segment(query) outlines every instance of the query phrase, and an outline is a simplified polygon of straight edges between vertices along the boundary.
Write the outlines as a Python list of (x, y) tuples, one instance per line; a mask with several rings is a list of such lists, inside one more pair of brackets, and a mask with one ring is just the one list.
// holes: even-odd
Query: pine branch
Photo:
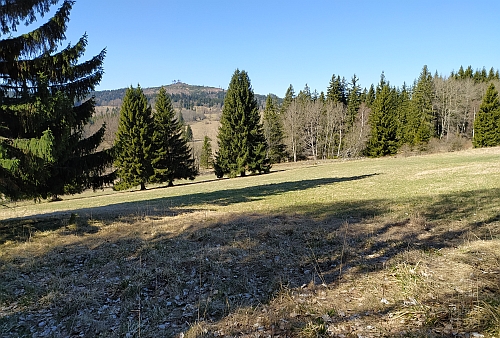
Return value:
[(21, 1), (15, 0), (5, 0), (0, 7), (0, 29), (1, 33), (6, 34), (16, 30), (23, 20), (25, 25), (28, 25), (32, 23), (36, 20), (36, 14), (39, 14), (43, 17), (45, 13), (49, 11), (51, 5), (57, 4), (60, 0), (25, 0)]
[(15, 60), (23, 56), (34, 56), (38, 54), (54, 51), (56, 46), (63, 40), (65, 40), (66, 24), (69, 20), (69, 16), (73, 3), (72, 1), (65, 1), (61, 7), (49, 21), (35, 30), (17, 37), (9, 39), (0, 40), (0, 60), (11, 61)]

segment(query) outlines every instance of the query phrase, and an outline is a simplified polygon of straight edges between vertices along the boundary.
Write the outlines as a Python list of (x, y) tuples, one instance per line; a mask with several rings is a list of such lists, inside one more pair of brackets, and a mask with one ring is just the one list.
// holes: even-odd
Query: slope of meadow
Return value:
[(28, 201), (0, 208), (0, 337), (97, 337), (149, 337), (172, 336), (199, 337), (499, 337), (500, 330), (500, 147), (424, 156), (276, 165), (269, 175), (217, 180), (210, 175), (170, 188), (156, 187), (149, 190), (117, 193), (108, 190), (71, 197), (59, 202), (34, 204)]

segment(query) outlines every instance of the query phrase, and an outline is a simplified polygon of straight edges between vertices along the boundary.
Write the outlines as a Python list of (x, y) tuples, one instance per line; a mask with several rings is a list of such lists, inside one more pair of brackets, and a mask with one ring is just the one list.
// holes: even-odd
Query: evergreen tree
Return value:
[(145, 184), (149, 182), (150, 178), (154, 173), (152, 162), (152, 127), (151, 110), (146, 97), (140, 86), (136, 88), (130, 87), (126, 92), (123, 100), (120, 115), (118, 130), (116, 134), (114, 149), (115, 149), (115, 159), (114, 163), (118, 170), (118, 176), (120, 180), (114, 187), (119, 190), (126, 189), (140, 185), (141, 190), (146, 190)]
[(359, 78), (354, 74), (351, 80), (351, 88), (350, 88), (347, 100), (348, 123), (349, 129), (353, 125), (361, 103), (361, 90), (358, 83)]
[(292, 87), (291, 83), (287, 90), (281, 106), (280, 109), (280, 115), (283, 116), (285, 112), (294, 100), (295, 98), (295, 94), (293, 86)]
[(266, 139), (268, 152), (268, 157), (271, 163), (279, 163), (285, 156), (285, 146), (283, 142), (284, 134), (283, 127), (283, 123), (279, 115), (279, 111), (276, 105), (272, 96), (268, 95), (266, 100), (266, 104), (263, 115), (263, 124), (264, 134)]
[(328, 101), (335, 103), (340, 103), (347, 104), (347, 99), (345, 79), (343, 77), (341, 80), (340, 76), (335, 77), (335, 74), (333, 74), (328, 87), (326, 96)]
[(12, 37), (21, 23), (29, 25), (48, 12), (57, 0), (33, 0), (3, 3), (0, 7), (0, 24), (1, 34), (8, 36), (0, 41), (0, 149), (0, 194), (12, 198), (44, 198), (69, 193), (78, 193), (87, 188), (97, 188), (113, 181), (113, 174), (104, 174), (112, 160), (109, 150), (97, 150), (103, 139), (105, 129), (103, 125), (94, 135), (84, 136), (84, 128), (94, 112), (95, 100), (84, 100), (100, 81), (103, 73), (102, 65), (105, 54), (105, 50), (86, 62), (78, 63), (79, 58), (84, 54), (87, 44), (86, 34), (75, 44), (58, 51), (58, 46), (64, 41), (69, 15), (74, 1), (64, 1), (53, 17), (44, 24), (28, 33)]
[(500, 103), (497, 90), (493, 84), (490, 84), (484, 96), (478, 113), (474, 122), (474, 136), (473, 143), (474, 147), (487, 147), (500, 145)]
[(152, 138), (153, 146), (153, 154), (151, 162), (154, 170), (154, 174), (151, 178), (151, 182), (168, 182), (168, 186), (173, 186), (174, 179), (189, 179), (193, 180), (198, 173), (194, 165), (194, 160), (187, 139), (183, 133), (183, 127), (176, 118), (171, 99), (163, 86), (159, 91), (156, 101), (153, 116), (154, 129)]
[[(190, 125), (187, 125), (184, 129), (183, 127), (184, 132), (183, 133), (184, 140), (187, 142), (193, 142), (194, 138), (193, 139), (193, 134), (192, 129)], [(180, 122), (179, 124), (181, 127), (182, 129), (182, 125)]]
[(398, 130), (396, 92), (395, 90), (390, 88), (389, 84), (385, 80), (383, 73), (377, 89), (376, 96), (372, 106), (372, 111), (369, 120), (372, 130), (367, 149), (367, 154), (372, 157), (377, 157), (395, 154), (398, 148), (398, 143), (397, 134)]
[(411, 99), (410, 92), (407, 88), (405, 83), (402, 88), (398, 93), (397, 99), (398, 119), (398, 129), (397, 138), (401, 144), (413, 144), (413, 130), (410, 130), (411, 126), (408, 122), (409, 117), (411, 114)]
[(371, 85), (366, 96), (366, 102), (365, 102), (368, 107), (371, 107), (375, 99), (375, 91), (374, 86), (372, 83)]
[(226, 95), (220, 121), (220, 126), (218, 136), (218, 143), (219, 149), (216, 154), (214, 166), (216, 176), (220, 178), (226, 175), (233, 177), (238, 175), (245, 176), (246, 171), (264, 173), (269, 172), (270, 168), (269, 160), (266, 156), (267, 149), (266, 142), (260, 121), (260, 115), (258, 109), (258, 105), (251, 87), (250, 80), (246, 72), (237, 69), (232, 76)]
[(414, 87), (411, 99), (411, 109), (407, 119), (407, 133), (412, 133), (406, 136), (410, 145), (424, 145), (435, 135), (436, 129), (436, 120), (433, 114), (433, 99), (434, 95), (433, 80), (432, 76), (428, 70), (427, 66), (424, 66), (420, 75)]
[(203, 168), (208, 169), (213, 167), (213, 154), (212, 150), (211, 139), (207, 136), (205, 136), (201, 152), (200, 161), (200, 166)]

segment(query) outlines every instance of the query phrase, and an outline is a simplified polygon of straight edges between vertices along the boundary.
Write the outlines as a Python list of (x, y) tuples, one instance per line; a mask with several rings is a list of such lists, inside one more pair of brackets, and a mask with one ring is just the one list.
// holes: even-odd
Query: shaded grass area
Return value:
[[(0, 331), (3, 336), (121, 336), (144, 337), (185, 335), (189, 337), (240, 336), (316, 337), (320, 336), (411, 337), (468, 337), (474, 333), (494, 336), (499, 334), (500, 218), (500, 188), (492, 178), (493, 185), (473, 184), (467, 189), (450, 188), (444, 193), (421, 187), (418, 193), (401, 196), (381, 188), (388, 180), (403, 186), (386, 171), (369, 166), (353, 171), (350, 163), (347, 172), (330, 173), (331, 165), (313, 172), (327, 176), (279, 182), (157, 198), (142, 202), (125, 202), (111, 209), (105, 207), (90, 218), (80, 209), (27, 218), (2, 221), (2, 249), (0, 257)], [(13, 234), (16, 223), (31, 224), (37, 231)], [(381, 191), (376, 195), (364, 194), (372, 191)]]
[[(138, 215), (157, 216), (173, 215), (198, 211), (190, 206), (208, 204), (212, 206), (225, 206), (264, 199), (272, 195), (277, 195), (289, 192), (300, 191), (315, 188), (319, 186), (364, 179), (377, 174), (368, 174), (359, 176), (335, 178), (324, 178), (267, 184), (234, 189), (226, 189), (201, 193), (195, 193), (178, 196), (157, 198), (144, 201), (138, 201), (120, 203), (100, 207), (82, 208), (62, 212), (47, 213), (33, 217), (16, 218), (0, 221), (0, 244), (10, 241), (24, 241), (37, 231), (43, 231), (56, 230), (69, 224), (73, 224), (78, 227), (77, 231), (83, 233), (90, 232), (95, 232), (96, 228), (89, 225), (87, 221), (88, 217), (114, 217), (124, 219), (131, 218), (135, 219)], [(85, 220), (75, 222), (79, 215), (85, 216)]]

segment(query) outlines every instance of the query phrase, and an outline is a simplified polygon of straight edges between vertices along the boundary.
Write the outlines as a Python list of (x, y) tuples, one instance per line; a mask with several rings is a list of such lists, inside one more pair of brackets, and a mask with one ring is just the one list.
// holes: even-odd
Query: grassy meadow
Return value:
[(500, 147), (411, 157), (310, 162), (275, 165), (271, 173), (266, 175), (217, 180), (213, 174), (200, 176), (194, 181), (180, 181), (173, 187), (154, 186), (145, 191), (114, 192), (106, 190), (65, 197), (62, 202), (19, 202), (0, 206), (0, 337), (500, 337)]

